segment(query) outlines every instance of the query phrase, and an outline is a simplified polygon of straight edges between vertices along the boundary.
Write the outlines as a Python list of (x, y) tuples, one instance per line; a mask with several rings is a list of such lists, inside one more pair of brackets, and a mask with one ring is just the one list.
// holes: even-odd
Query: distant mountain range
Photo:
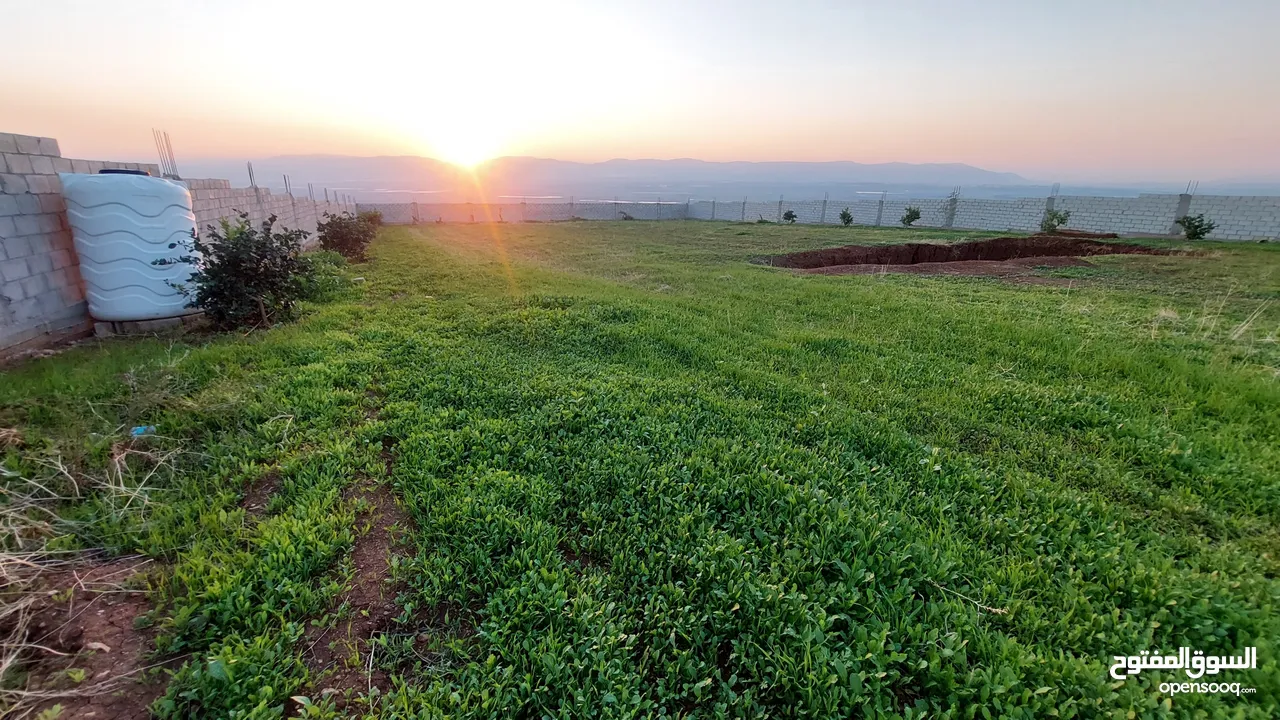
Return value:
[[(945, 194), (956, 186), (1027, 186), (1029, 181), (1013, 173), (996, 172), (962, 164), (937, 164), (830, 162), (712, 162), (690, 159), (658, 160), (611, 160), (593, 164), (527, 157), (502, 157), (483, 163), (470, 172), (436, 159), (413, 156), (358, 157), (321, 155), (276, 156), (254, 161), (255, 176), (262, 186), (282, 188), (284, 174), (289, 175), (294, 188), (305, 188), (307, 183), (352, 194), (362, 201), (474, 201), (482, 198), (565, 197), (637, 200), (703, 198), (775, 198), (780, 194), (796, 197), (848, 196), (861, 192), (913, 193), (924, 196)], [(231, 161), (193, 161), (182, 165), (183, 176), (228, 178), (238, 186), (249, 182), (245, 164)]]
[[(1050, 185), (1034, 183), (1014, 173), (992, 171), (964, 164), (823, 162), (711, 162), (692, 159), (652, 160), (616, 159), (593, 164), (527, 157), (502, 157), (481, 164), (472, 173), (442, 161), (418, 156), (390, 156), (290, 155), (254, 160), (255, 177), (260, 185), (279, 190), (287, 173), (297, 194), (313, 183), (320, 197), (324, 188), (345, 193), (363, 202), (457, 202), (491, 200), (573, 198), (581, 200), (664, 200), (707, 199), (736, 200), (817, 199), (826, 196), (839, 200), (853, 199), (856, 195), (885, 193), (900, 197), (944, 197), (958, 185), (966, 198), (1040, 197), (1051, 193)], [(1149, 183), (1129, 185), (1077, 184), (1060, 187), (1061, 194), (1115, 196), (1135, 196), (1142, 192), (1176, 193), (1185, 190), (1185, 183)], [(249, 184), (244, 162), (212, 160), (183, 162), (180, 168), (184, 176), (226, 178), (238, 187)], [(1200, 185), (1201, 194), (1280, 194), (1280, 180), (1269, 178), (1239, 178)]]

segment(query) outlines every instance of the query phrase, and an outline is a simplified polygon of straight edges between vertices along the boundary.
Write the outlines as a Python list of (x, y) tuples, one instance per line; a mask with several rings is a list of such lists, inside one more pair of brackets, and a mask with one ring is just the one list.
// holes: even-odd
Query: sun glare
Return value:
[(469, 170), (481, 163), (494, 157), (498, 151), (497, 143), (483, 132), (476, 130), (456, 130), (443, 137), (437, 138), (432, 144), (433, 154), (439, 159)]

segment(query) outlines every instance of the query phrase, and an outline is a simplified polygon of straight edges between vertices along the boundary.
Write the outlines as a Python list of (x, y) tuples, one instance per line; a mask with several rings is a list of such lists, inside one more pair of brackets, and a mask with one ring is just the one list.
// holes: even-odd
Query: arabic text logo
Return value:
[(1184, 670), (1189, 678), (1195, 679), (1207, 675), (1215, 675), (1225, 670), (1257, 669), (1257, 647), (1246, 648), (1244, 656), (1206, 656), (1203, 651), (1180, 647), (1178, 655), (1163, 656), (1146, 651), (1134, 656), (1113, 656), (1114, 663), (1110, 668), (1110, 675), (1116, 679), (1123, 679), (1130, 675), (1136, 675), (1145, 670)]

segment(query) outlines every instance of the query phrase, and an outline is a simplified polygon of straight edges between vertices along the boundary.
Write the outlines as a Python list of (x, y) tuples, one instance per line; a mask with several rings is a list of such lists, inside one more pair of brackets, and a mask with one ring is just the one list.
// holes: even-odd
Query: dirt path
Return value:
[(365, 500), (369, 507), (358, 520), (357, 535), (351, 556), (354, 573), (350, 587), (335, 601), (334, 610), (347, 606), (344, 615), (331, 627), (309, 626), (304, 637), (306, 663), (316, 678), (313, 689), (324, 695), (334, 695), (339, 707), (346, 707), (360, 694), (369, 692), (375, 687), (384, 692), (390, 688), (390, 678), (377, 666), (372, 638), (387, 629), (400, 611), (395, 601), (398, 589), (390, 584), (391, 555), (394, 549), (412, 529), (411, 520), (397, 504), (389, 485), (394, 459), (395, 438), (386, 437), (383, 441), (382, 457), (385, 473), (381, 482), (372, 478), (363, 478), (353, 488), (352, 497)]

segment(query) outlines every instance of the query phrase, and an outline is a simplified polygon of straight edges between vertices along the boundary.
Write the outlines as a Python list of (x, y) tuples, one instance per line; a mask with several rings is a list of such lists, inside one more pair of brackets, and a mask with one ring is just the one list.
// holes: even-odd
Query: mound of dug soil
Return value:
[(906, 272), (926, 274), (1003, 275), (1025, 274), (1036, 267), (1053, 266), (1088, 265), (1081, 257), (1120, 254), (1168, 254), (1167, 250), (1131, 244), (1101, 242), (1091, 237), (1111, 239), (1116, 235), (1086, 237), (1083, 233), (1066, 234), (1041, 234), (1028, 237), (1006, 237), (954, 244), (909, 243), (896, 245), (855, 245), (800, 252), (766, 258), (767, 264), (822, 274), (848, 274), (890, 272)]

